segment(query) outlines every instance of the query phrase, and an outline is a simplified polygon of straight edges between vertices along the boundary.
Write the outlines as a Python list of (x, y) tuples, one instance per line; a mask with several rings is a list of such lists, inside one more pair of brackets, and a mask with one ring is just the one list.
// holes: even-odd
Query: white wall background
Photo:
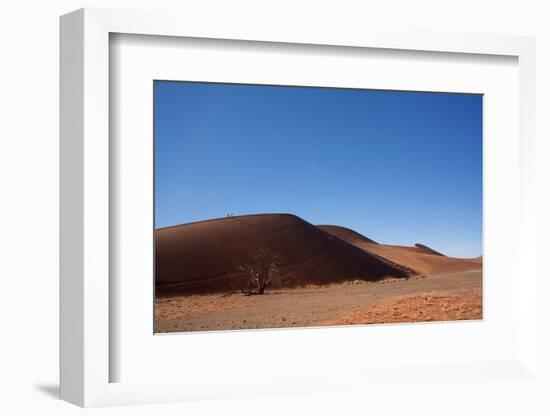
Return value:
[[(373, 21), (387, 22), (388, 26), (415, 27), (449, 30), (536, 35), (538, 43), (538, 112), (540, 175), (546, 182), (540, 184), (540, 215), (539, 232), (540, 266), (550, 251), (546, 236), (550, 235), (548, 213), (550, 209), (550, 143), (550, 32), (548, 2), (544, 0), (439, 0), (331, 1), (237, 0), (227, 1), (114, 0), (108, 1), (21, 0), (3, 2), (0, 11), (0, 178), (1, 188), (0, 217), (0, 315), (1, 319), (0, 366), (0, 413), (8, 415), (41, 413), (62, 415), (80, 413), (81, 409), (57, 400), (58, 366), (58, 63), (58, 16), (83, 6), (143, 9), (179, 10), (206, 17), (212, 13), (231, 15), (237, 13), (268, 16), (284, 25), (285, 18), (303, 22), (305, 31), (310, 24), (330, 25), (344, 19), (350, 25), (364, 26)], [(390, 386), (385, 394), (373, 397), (367, 392), (361, 397), (341, 393), (330, 395), (254, 399), (93, 410), (100, 414), (213, 414), (265, 415), (310, 413), (327, 414), (392, 414), (405, 411), (410, 414), (550, 414), (543, 390), (534, 389), (527, 383), (521, 387), (500, 383), (481, 387), (458, 383), (429, 389), (418, 387), (395, 395)], [(550, 285), (544, 281), (538, 286), (540, 311), (544, 318), (539, 322), (541, 345), (540, 361), (546, 378), (550, 375), (547, 354), (550, 350), (549, 327), (550, 307), (545, 298), (550, 294)]]

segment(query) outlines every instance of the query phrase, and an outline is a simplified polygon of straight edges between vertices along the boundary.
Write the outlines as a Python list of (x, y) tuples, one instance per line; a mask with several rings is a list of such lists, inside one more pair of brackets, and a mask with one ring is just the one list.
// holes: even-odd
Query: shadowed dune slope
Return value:
[(277, 254), (283, 269), (293, 275), (287, 285), (323, 284), (354, 279), (379, 280), (385, 277), (408, 277), (412, 271), (333, 236), (296, 216), (287, 214), (265, 214), (257, 215), (230, 217), (180, 225), (155, 230), (156, 259), (155, 264), (157, 289), (181, 290), (185, 292), (209, 292), (240, 289), (245, 277), (237, 272), (237, 266), (253, 263), (253, 256), (260, 247)]

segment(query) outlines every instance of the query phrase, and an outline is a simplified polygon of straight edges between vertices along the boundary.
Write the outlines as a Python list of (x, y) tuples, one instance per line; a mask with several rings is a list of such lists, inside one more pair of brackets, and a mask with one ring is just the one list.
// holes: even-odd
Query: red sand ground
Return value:
[[(481, 301), (482, 283), (481, 270), (422, 278), (418, 277), (407, 279), (390, 279), (377, 282), (355, 281), (327, 285), (271, 290), (260, 296), (245, 296), (238, 294), (216, 294), (190, 295), (172, 294), (168, 296), (157, 297), (155, 312), (155, 332), (171, 332), (271, 328), (342, 325), (346, 319), (351, 323), (403, 322), (405, 316), (408, 322), (418, 320), (480, 319), (481, 309), (474, 308), (474, 301)], [(399, 315), (387, 315), (400, 300), (406, 301), (397, 304)], [(453, 308), (457, 306), (467, 311), (457, 316)], [(427, 304), (417, 296), (433, 296)], [(426, 308), (426, 319), (419, 312)], [(373, 314), (366, 313), (373, 307)], [(416, 307), (417, 317), (412, 313)], [(448, 311), (446, 304), (452, 306)]]
[(415, 322), (442, 321), (467, 320), (477, 320), (482, 319), (482, 294), (480, 289), (444, 295), (425, 294), (409, 296), (370, 307), (364, 307), (338, 319), (325, 322), (324, 325), (334, 325), (396, 323)]

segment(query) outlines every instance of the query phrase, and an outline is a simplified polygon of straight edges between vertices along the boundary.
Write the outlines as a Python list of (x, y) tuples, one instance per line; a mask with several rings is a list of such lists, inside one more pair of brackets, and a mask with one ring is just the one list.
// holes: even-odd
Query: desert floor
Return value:
[(415, 322), (482, 319), (482, 270), (474, 270), (456, 273), (370, 282), (358, 281), (336, 284), (290, 289), (272, 289), (263, 295), (245, 296), (240, 294), (178, 295), (157, 297), (155, 304), (155, 332), (172, 332), (297, 327), (377, 323)]

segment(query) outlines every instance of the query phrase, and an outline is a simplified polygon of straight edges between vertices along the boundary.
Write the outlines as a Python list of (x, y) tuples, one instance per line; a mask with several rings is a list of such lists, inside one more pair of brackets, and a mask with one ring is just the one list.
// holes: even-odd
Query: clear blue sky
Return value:
[(155, 228), (219, 217), (258, 213), (293, 213), (314, 224), (334, 224), (349, 227), (381, 243), (410, 245), (419, 242), (456, 257), (474, 257), (482, 254), (482, 96), (478, 95), (240, 85), (156, 81), (154, 85), (155, 99)]

